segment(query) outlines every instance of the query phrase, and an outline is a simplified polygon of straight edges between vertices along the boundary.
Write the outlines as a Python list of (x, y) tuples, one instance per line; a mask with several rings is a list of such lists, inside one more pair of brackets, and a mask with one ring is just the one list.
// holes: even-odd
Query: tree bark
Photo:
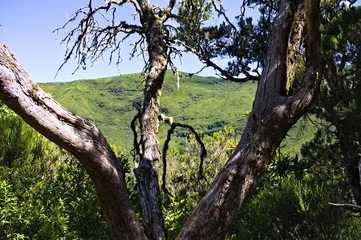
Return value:
[[(91, 177), (95, 185), (99, 202), (108, 223), (114, 239), (167, 239), (161, 207), (161, 197), (158, 182), (158, 169), (160, 154), (157, 137), (158, 129), (158, 117), (161, 91), (168, 60), (164, 23), (176, 1), (170, 1), (169, 7), (164, 9), (153, 8), (148, 1), (132, 0), (139, 14), (148, 45), (149, 65), (147, 69), (143, 104), (140, 115), (142, 154), (139, 166), (135, 171), (138, 182), (144, 222), (145, 235), (136, 218), (129, 199), (124, 179), (124, 172), (101, 132), (94, 126), (63, 108), (33, 82), (11, 54), (4, 46), (0, 46), (0, 99), (42, 134), (77, 157)], [(289, 129), (302, 115), (310, 105), (319, 84), (320, 74), (320, 38), (318, 28), (319, 0), (281, 0), (281, 5), (271, 36), (269, 50), (266, 57), (262, 76), (259, 82), (253, 109), (242, 137), (235, 151), (219, 174), (207, 193), (202, 199), (179, 234), (179, 239), (224, 239), (236, 216), (238, 210), (243, 204), (257, 181), (269, 164), (276, 149)], [(288, 49), (292, 38), (299, 44), (301, 40), (299, 30), (305, 26), (304, 33), (306, 45), (306, 69), (303, 83), (300, 89), (292, 96), (285, 96), (286, 83), (293, 77), (294, 66), (287, 67), (287, 63), (294, 52)], [(303, 17), (304, 26), (301, 22), (299, 17)]]
[(17, 63), (15, 58), (4, 45), (0, 45), (0, 99), (21, 117), (30, 125), (50, 140), (72, 153), (79, 160), (86, 170), (94, 183), (99, 203), (114, 239), (146, 239), (133, 210), (129, 199), (124, 177), (124, 171), (103, 135), (95, 126), (65, 109), (53, 99), (50, 95), (46, 93), (34, 82), (30, 78), (23, 68)]
[(167, 14), (162, 14), (168, 11), (166, 9), (158, 10), (154, 9), (145, 1), (138, 1), (141, 8), (141, 20), (144, 30), (148, 46), (149, 64), (146, 74), (143, 105), (140, 117), (140, 125), (142, 152), (139, 166), (134, 170), (137, 180), (144, 224), (145, 233), (149, 239), (166, 239), (167, 235), (162, 210), (161, 195), (159, 186), (158, 175), (159, 162), (161, 158), (158, 139), (158, 118), (160, 106), (160, 100), (163, 84), (168, 62), (168, 49), (164, 39), (165, 33), (164, 21), (168, 18)]
[[(235, 151), (219, 174), (207, 193), (202, 199), (191, 215), (179, 234), (178, 239), (224, 239), (236, 217), (238, 210), (244, 203), (259, 178), (268, 166), (276, 149), (290, 128), (305, 112), (310, 105), (319, 86), (321, 71), (319, 20), (319, 1), (315, 0), (295, 1), (282, 0), (277, 19), (274, 23), (273, 29), (270, 39), (269, 49), (265, 60), (263, 72), (259, 83), (252, 111), (241, 139)], [(306, 71), (301, 88), (292, 96), (284, 95), (288, 76), (293, 74), (287, 74), (287, 49), (293, 27), (301, 27), (295, 17), (304, 15), (304, 32), (306, 47)], [(304, 14), (297, 12), (302, 10)]]

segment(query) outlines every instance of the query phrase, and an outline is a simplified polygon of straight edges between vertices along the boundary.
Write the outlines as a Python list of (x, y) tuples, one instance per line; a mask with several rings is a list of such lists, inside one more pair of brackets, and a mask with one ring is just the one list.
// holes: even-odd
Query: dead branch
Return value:
[(341, 203), (333, 203), (329, 202), (328, 204), (331, 206), (340, 208), (344, 208), (349, 210), (353, 212), (361, 212), (361, 206), (353, 204)]
[(205, 179), (204, 175), (203, 174), (203, 166), (204, 160), (207, 155), (207, 151), (203, 142), (200, 136), (195, 130), (193, 127), (187, 124), (181, 123), (177, 123), (173, 122), (173, 118), (160, 115), (159, 120), (163, 120), (171, 125), (171, 127), (168, 131), (167, 136), (167, 138), (164, 144), (162, 153), (163, 165), (162, 184), (162, 188), (165, 193), (170, 194), (166, 187), (166, 178), (167, 164), (166, 160), (167, 152), (169, 148), (169, 143), (171, 139), (171, 137), (174, 131), (177, 127), (181, 127), (189, 129), (194, 135), (201, 148), (200, 160), (198, 176), (198, 179)]
[[(72, 23), (79, 19), (80, 19), (78, 25), (67, 33), (65, 37), (61, 41), (61, 43), (65, 43), (67, 48), (63, 62), (58, 69), (58, 73), (73, 55), (78, 61), (78, 65), (74, 71), (75, 72), (81, 67), (85, 69), (87, 60), (92, 64), (108, 50), (110, 50), (110, 63), (113, 59), (113, 55), (116, 54), (117, 58), (116, 65), (122, 61), (120, 55), (121, 45), (130, 35), (139, 34), (142, 38), (142, 32), (143, 30), (141, 26), (129, 23), (125, 21), (116, 21), (117, 7), (130, 2), (125, 0), (119, 1), (108, 1), (101, 6), (93, 8), (91, 0), (90, 0), (88, 5), (76, 11), (70, 19), (61, 27), (54, 30), (53, 33), (56, 33), (69, 27)], [(132, 0), (132, 2), (134, 7), (137, 7)], [(124, 34), (119, 38), (118, 34)], [(107, 16), (111, 16), (108, 20)], [(100, 16), (99, 20), (96, 19)]]
[(140, 120), (139, 119), (141, 114), (141, 105), (138, 103), (136, 102), (132, 104), (136, 109), (138, 112), (134, 117), (131, 122), (130, 127), (132, 129), (133, 135), (133, 147), (134, 147), (132, 151), (133, 161), (136, 161), (136, 156), (140, 157), (138, 158), (141, 159), (142, 157), (142, 153), (141, 155), (140, 147), (141, 143), (138, 140), (138, 136), (136, 128), (136, 122)]
[(236, 33), (238, 31), (234, 24), (230, 21), (226, 13), (225, 14), (225, 9), (223, 7), (221, 3), (220, 3), (219, 7), (216, 3), (215, 0), (212, 0), (211, 2), (213, 6), (213, 7), (218, 14), (219, 16), (220, 14), (231, 27)]

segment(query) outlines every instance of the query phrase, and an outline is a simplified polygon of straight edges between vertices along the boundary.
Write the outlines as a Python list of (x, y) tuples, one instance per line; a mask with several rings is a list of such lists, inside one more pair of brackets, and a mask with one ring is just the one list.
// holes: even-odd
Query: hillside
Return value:
[[(251, 82), (241, 84), (227, 81), (213, 77), (190, 76), (185, 75), (180, 81), (180, 87), (178, 88), (175, 76), (168, 71), (165, 80), (165, 86), (163, 90), (161, 104), (161, 112), (169, 116), (173, 116), (175, 122), (180, 122), (192, 125), (196, 130), (200, 130), (207, 134), (211, 134), (222, 129), (225, 125), (234, 127), (239, 134), (246, 124), (247, 114), (251, 109), (257, 83)], [(67, 108), (98, 126), (107, 137), (110, 143), (120, 146), (128, 151), (132, 149), (133, 136), (129, 125), (136, 113), (132, 102), (141, 102), (143, 81), (140, 73), (105, 78), (88, 80), (81, 80), (70, 82), (41, 84), (42, 88), (49, 93), (59, 102)], [(300, 123), (293, 132), (289, 134), (287, 148), (299, 148), (299, 143), (311, 138), (310, 131), (303, 128), (304, 123)], [(180, 143), (188, 133), (178, 129), (178, 138), (172, 138)], [(161, 123), (160, 131), (161, 140), (165, 138), (168, 126)]]

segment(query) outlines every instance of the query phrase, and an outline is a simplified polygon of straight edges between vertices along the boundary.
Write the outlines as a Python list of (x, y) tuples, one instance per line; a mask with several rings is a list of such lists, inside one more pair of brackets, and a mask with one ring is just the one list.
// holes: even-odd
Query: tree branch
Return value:
[(255, 76), (245, 71), (242, 71), (242, 73), (246, 76), (242, 78), (236, 77), (235, 77), (231, 75), (224, 69), (219, 66), (209, 59), (203, 59), (203, 61), (207, 66), (212, 67), (216, 70), (220, 72), (220, 74), (216, 74), (225, 80), (228, 80), (234, 82), (240, 82), (255, 81), (259, 81), (259, 76)]
[[(74, 28), (63, 38), (61, 42), (66, 44), (67, 48), (64, 58), (64, 61), (58, 69), (58, 73), (73, 55), (78, 61), (78, 65), (74, 72), (76, 72), (81, 66), (84, 70), (86, 67), (86, 61), (89, 60), (92, 64), (109, 49), (112, 49), (110, 53), (110, 61), (112, 61), (113, 54), (117, 54), (117, 64), (121, 62), (120, 51), (120, 44), (126, 40), (130, 35), (135, 34), (141, 35), (142, 31), (142, 27), (134, 24), (130, 24), (125, 21), (121, 21), (116, 25), (116, 14), (117, 8), (112, 5), (120, 6), (130, 2), (125, 0), (121, 1), (107, 1), (104, 5), (94, 8), (92, 6), (92, 1), (90, 0), (88, 6), (79, 9), (74, 14), (63, 26), (54, 30), (53, 33), (66, 28), (73, 22), (79, 18), (81, 18), (78, 25)], [(103, 27), (101, 23), (95, 19), (98, 13), (107, 25)], [(117, 38), (120, 33), (125, 35), (119, 39)], [(107, 19), (106, 14), (110, 14), (110, 19)]]
[(233, 31), (237, 32), (237, 28), (235, 26), (229, 19), (225, 12), (223, 7), (221, 3), (220, 6), (217, 6), (216, 2), (215, 4), (215, 0), (212, 0), (211, 2), (213, 6), (213, 7), (219, 15), (223, 16), (223, 17), (225, 20), (233, 30)]
[(361, 212), (361, 206), (353, 204), (341, 203), (343, 204), (339, 203), (333, 203), (329, 202), (328, 204), (331, 206), (342, 208), (348, 209), (349, 210), (353, 212)]
[(230, 74), (224, 69), (215, 63), (209, 58), (205, 57), (203, 53), (192, 47), (188, 45), (182, 41), (174, 38), (173, 42), (180, 45), (184, 47), (189, 51), (196, 55), (206, 66), (201, 69), (201, 70), (196, 72), (195, 74), (196, 74), (200, 73), (203, 69), (207, 67), (211, 67), (215, 70), (219, 72), (217, 75), (225, 80), (228, 80), (234, 82), (240, 82), (255, 81), (259, 81), (259, 76), (256, 76), (251, 74), (246, 71), (242, 71), (242, 73), (246, 76), (242, 78), (236, 77), (235, 77)]
[[(196, 208), (192, 213), (178, 235), (178, 239), (205, 239), (211, 231), (213, 235), (207, 239), (223, 239), (227, 238), (228, 231), (236, 219), (237, 211), (242, 207), (254, 188), (257, 182), (269, 165), (277, 148), (291, 127), (302, 115), (310, 105), (315, 94), (314, 90), (308, 88), (300, 98), (298, 104), (293, 104), (290, 97), (282, 95), (281, 90), (286, 78), (286, 63), (288, 42), (298, 6), (304, 1), (280, 0), (280, 7), (269, 38), (269, 48), (265, 57), (263, 71), (258, 86), (255, 99), (253, 104), (253, 108), (241, 138), (234, 152), (230, 157), (211, 185), (209, 190), (203, 197)], [(303, 0), (309, 2), (302, 11), (308, 11), (312, 13), (316, 22), (313, 26), (318, 29), (317, 19), (319, 11), (320, 0)], [(319, 40), (317, 31), (312, 31), (305, 34), (316, 34), (310, 43), (315, 45), (314, 51), (319, 54)], [(319, 71), (316, 61), (311, 71), (315, 74)], [(312, 78), (314, 84), (318, 78)]]
[(296, 70), (300, 71), (300, 69), (296, 69), (297, 65), (297, 56), (299, 55), (300, 51), (300, 47), (303, 39), (302, 35), (304, 30), (304, 25), (305, 25), (304, 21), (305, 15), (304, 17), (304, 12), (302, 11), (303, 7), (304, 6), (300, 5), (297, 10), (295, 16), (294, 23), (289, 36), (287, 51), (286, 66), (287, 66), (286, 73), (286, 80), (284, 88), (284, 94), (288, 95), (290, 93), (296, 74)]
[(130, 126), (133, 132), (133, 145), (134, 149), (132, 150), (133, 160), (136, 161), (136, 156), (138, 156), (140, 160), (142, 157), (141, 153), (140, 148), (141, 143), (138, 140), (138, 136), (136, 128), (136, 122), (139, 121), (140, 116), (141, 112), (141, 107), (139, 103), (133, 103), (133, 105), (138, 111), (138, 112), (134, 117), (131, 122)]
[(162, 154), (163, 163), (162, 188), (166, 193), (169, 193), (166, 187), (166, 180), (167, 162), (166, 160), (168, 148), (169, 148), (169, 143), (171, 139), (171, 137), (174, 131), (177, 127), (181, 127), (189, 129), (195, 136), (196, 139), (201, 148), (200, 160), (198, 176), (198, 179), (205, 179), (204, 175), (203, 174), (203, 164), (205, 159), (207, 155), (207, 151), (203, 142), (201, 139), (200, 135), (197, 133), (193, 127), (187, 124), (180, 123), (176, 123), (171, 120), (167, 117), (161, 117), (161, 114), (160, 116), (161, 120), (165, 121), (171, 125), (171, 127), (168, 131), (167, 136), (167, 138), (164, 144)]
[(65, 109), (59, 104), (48, 94), (43, 91), (36, 83), (32, 81), (27, 73), (16, 61), (16, 60), (10, 52), (4, 45), (0, 45), (0, 99), (21, 117), (30, 125), (50, 140), (72, 153), (82, 164), (90, 176), (95, 186), (100, 206), (104, 214), (114, 239), (146, 239), (137, 220), (129, 199), (124, 177), (124, 171), (107, 141), (100, 131), (96, 127), (85, 120)]
[(305, 64), (306, 68), (301, 88), (297, 92), (293, 97), (288, 100), (291, 102), (291, 112), (292, 116), (295, 112), (295, 110), (299, 110), (297, 114), (303, 114), (316, 93), (317, 92), (322, 79), (321, 75), (323, 71), (322, 63), (321, 48), (321, 35), (319, 29), (320, 22), (320, 18), (318, 10), (318, 1), (309, 0), (305, 0), (305, 31), (306, 53), (306, 60)]

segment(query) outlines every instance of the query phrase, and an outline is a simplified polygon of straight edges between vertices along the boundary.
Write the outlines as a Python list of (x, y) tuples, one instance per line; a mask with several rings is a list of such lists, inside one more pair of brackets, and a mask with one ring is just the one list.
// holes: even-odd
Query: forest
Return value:
[[(360, 45), (361, 9), (356, 1), (323, 0), (271, 1), (247, 0), (239, 1), (240, 15), (229, 20), (220, 0), (171, 1), (164, 7), (153, 6), (149, 1), (133, 0), (128, 1), (107, 1), (96, 8), (91, 1), (59, 29), (68, 31), (63, 40), (67, 45), (64, 61), (75, 56), (80, 67), (86, 67), (107, 51), (111, 51), (111, 60), (117, 59), (122, 41), (134, 33), (140, 38), (133, 46), (146, 56), (144, 72), (106, 78), (61, 83), (35, 84), (5, 45), (0, 48), (0, 239), (361, 239), (361, 97)], [(178, 71), (173, 61), (175, 54), (194, 54), (207, 67), (214, 68), (219, 77), (203, 77)], [(117, 10), (127, 4), (133, 6), (138, 16), (139, 24), (129, 24), (118, 17)], [(214, 16), (223, 20), (219, 26), (207, 25), (207, 21)], [(217, 65), (217, 58), (230, 58), (226, 68)], [(257, 9), (261, 15), (256, 20), (246, 13), (251, 9)]]

